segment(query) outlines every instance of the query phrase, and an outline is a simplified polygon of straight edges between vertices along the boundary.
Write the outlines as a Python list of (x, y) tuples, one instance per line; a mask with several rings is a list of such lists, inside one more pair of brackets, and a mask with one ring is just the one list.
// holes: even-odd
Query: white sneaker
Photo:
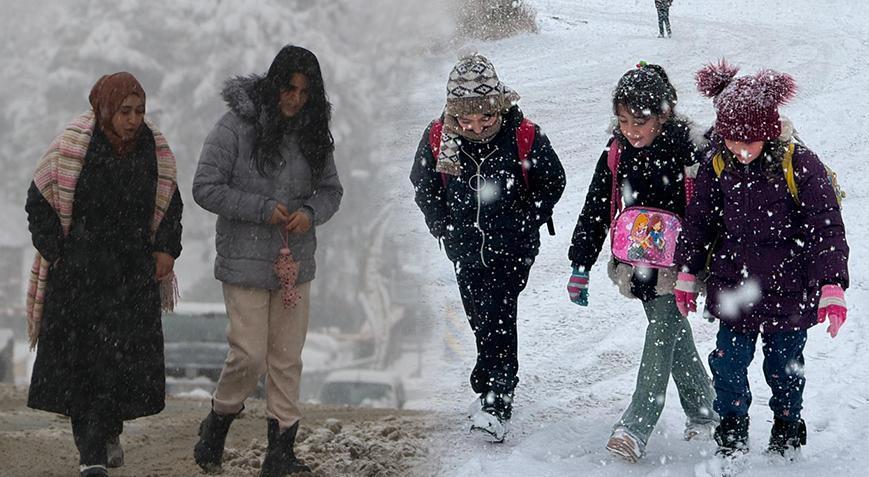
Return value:
[(627, 429), (622, 427), (618, 427), (613, 431), (609, 440), (607, 443), (606, 448), (609, 452), (626, 460), (631, 463), (635, 463), (644, 456), (645, 444)]
[(697, 440), (700, 441), (713, 441), (714, 432), (717, 426), (717, 422), (709, 422), (705, 423), (693, 423), (687, 424), (684, 430), (683, 437), (685, 441)]
[(480, 434), (486, 442), (498, 443), (502, 443), (509, 430), (509, 420), (501, 420), (496, 416), (480, 409), (469, 418), (471, 422), (470, 432)]

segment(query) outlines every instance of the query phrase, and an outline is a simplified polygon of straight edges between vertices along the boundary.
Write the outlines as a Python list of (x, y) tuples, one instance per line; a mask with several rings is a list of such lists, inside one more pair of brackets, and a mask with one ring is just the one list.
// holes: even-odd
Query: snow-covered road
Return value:
[[(590, 276), (590, 307), (579, 308), (569, 302), (564, 288), (569, 274), (567, 256), (571, 233), (596, 161), (607, 138), (606, 130), (611, 116), (610, 93), (621, 74), (641, 60), (663, 64), (679, 93), (679, 110), (704, 126), (713, 121), (712, 103), (695, 91), (692, 74), (704, 64), (725, 57), (747, 74), (769, 67), (792, 74), (798, 82), (799, 96), (781, 111), (793, 120), (803, 140), (836, 172), (848, 195), (843, 207), (851, 250), (851, 287), (846, 294), (851, 318), (834, 341), (818, 326), (810, 331), (806, 354), (805, 418), (810, 431), (801, 461), (786, 466), (762, 455), (773, 418), (766, 404), (770, 394), (760, 369), (761, 352), (749, 373), (753, 394), (750, 468), (746, 475), (865, 475), (869, 456), (869, 369), (863, 354), (869, 342), (869, 326), (864, 321), (869, 300), (864, 266), (869, 256), (862, 234), (869, 231), (869, 201), (864, 176), (865, 137), (869, 115), (869, 29), (862, 23), (869, 15), (869, 4), (844, 0), (815, 1), (681, 0), (671, 9), (673, 39), (658, 39), (653, 1), (536, 0), (540, 33), (475, 46), (494, 62), (502, 80), (521, 94), (523, 111), (547, 132), (568, 173), (568, 187), (555, 211), (556, 237), (543, 236), (541, 252), (519, 304), (520, 376), (511, 435), (503, 445), (480, 444), (467, 435), (461, 416), (473, 396), (465, 378), (473, 362), (473, 340), (464, 318), (451, 266), (427, 232), (406, 177), (423, 127), (442, 110), (445, 79), (456, 56), (451, 52), (432, 58), (424, 77), (416, 81), (397, 123), (415, 129), (397, 131), (386, 174), (401, 186), (394, 204), (405, 219), (397, 233), (416, 244), (413, 262), (434, 281), (423, 293), (438, 315), (432, 318), (444, 340), (441, 368), (427, 372), (435, 378), (430, 397), (433, 408), (455, 415), (455, 425), (445, 444), (442, 475), (612, 476), (635, 475), (707, 475), (706, 464), (715, 448), (712, 442), (682, 442), (683, 418), (674, 389), (670, 389), (667, 406), (647, 448), (648, 457), (636, 466), (613, 460), (603, 448), (611, 426), (628, 403), (633, 388), (646, 322), (641, 305), (622, 298), (605, 274), (606, 251)], [(717, 325), (692, 317), (696, 343), (704, 358), (713, 347)]]

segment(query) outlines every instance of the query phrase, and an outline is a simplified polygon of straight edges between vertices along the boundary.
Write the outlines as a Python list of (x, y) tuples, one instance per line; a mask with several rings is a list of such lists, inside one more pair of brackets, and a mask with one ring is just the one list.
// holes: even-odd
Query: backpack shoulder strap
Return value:
[(441, 138), (443, 126), (443, 121), (440, 119), (436, 119), (431, 122), (429, 130), (429, 141), (430, 149), (436, 161), (440, 151)]
[(607, 155), (607, 164), (612, 177), (611, 196), (611, 211), (610, 224), (612, 224), (618, 212), (621, 208), (621, 203), (619, 191), (618, 174), (617, 174), (621, 151), (619, 142), (614, 135), (609, 144)]
[[(443, 121), (439, 118), (433, 121), (430, 125), (429, 134), (429, 145), (436, 165), (438, 160), (440, 151), (443, 126)], [(447, 174), (441, 173), (442, 186), (446, 187), (449, 178)]]
[[(530, 190), (531, 186), (529, 178), (529, 172), (531, 164), (528, 159), (532, 150), (536, 135), (536, 128), (534, 123), (527, 118), (523, 118), (516, 130), (516, 138), (518, 153), (522, 175), (526, 188)], [(547, 221), (547, 226), (549, 234), (555, 236), (555, 231), (553, 219), (550, 217)]]
[(717, 153), (713, 156), (712, 163), (713, 169), (715, 173), (716, 177), (720, 177), (725, 168), (725, 162), (723, 157), (721, 153)]
[(527, 188), (530, 187), (529, 179), (528, 175), (531, 165), (528, 161), (536, 135), (535, 124), (526, 118), (523, 118), (516, 130), (516, 139), (519, 159), (521, 166), (523, 180)]
[(793, 158), (795, 147), (795, 145), (792, 141), (788, 146), (784, 157), (782, 163), (783, 170), (786, 182), (791, 195), (796, 204), (800, 205), (798, 194), (797, 185), (795, 179), (793, 163)]

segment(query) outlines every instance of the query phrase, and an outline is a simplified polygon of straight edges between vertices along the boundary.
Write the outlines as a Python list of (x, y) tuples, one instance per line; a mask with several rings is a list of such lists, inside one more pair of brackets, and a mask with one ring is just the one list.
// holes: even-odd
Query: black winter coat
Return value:
[(159, 413), (164, 407), (165, 381), (160, 299), (152, 252), (161, 251), (177, 258), (181, 251), (181, 227), (182, 201), (177, 189), (153, 242), (150, 238), (150, 222), (154, 211), (157, 180), (156, 150), (152, 132), (144, 125), (136, 149), (128, 158), (116, 159), (106, 136), (96, 127), (75, 191), (72, 222), (69, 235), (64, 239), (58, 216), (33, 183), (28, 192), (26, 209), (34, 246), (50, 262), (60, 259), (49, 271), (41, 331), (29, 392), (28, 407), (74, 416), (93, 414), (128, 419)]
[[(538, 253), (540, 241), (539, 228), (551, 217), (553, 208), (561, 196), (565, 186), (565, 175), (561, 164), (547, 137), (537, 127), (534, 142), (529, 156), (528, 187), (524, 182), (516, 141), (516, 130), (524, 117), (518, 107), (513, 107), (503, 118), (501, 130), (489, 142), (481, 143), (464, 140), (460, 157), (461, 173), (459, 177), (449, 176), (445, 188), (441, 174), (435, 171), (436, 163), (429, 144), (429, 126), (424, 132), (417, 151), (410, 177), (415, 189), (415, 201), (425, 215), (425, 219), (431, 234), (442, 240), (448, 257), (454, 262), (475, 266), (502, 264), (518, 260), (530, 263)], [(480, 160), (479, 173), (484, 179), (480, 193), (474, 190), (471, 179), (477, 172)]]
[[(640, 149), (634, 148), (616, 131), (616, 137), (623, 147), (617, 172), (624, 207), (641, 206), (663, 209), (684, 217), (686, 207), (684, 181), (685, 167), (694, 165), (699, 161), (700, 153), (691, 138), (689, 124), (681, 120), (673, 120), (665, 123), (663, 131), (650, 146)], [(581, 266), (588, 271), (598, 258), (610, 227), (612, 174), (608, 166), (608, 154), (606, 149), (599, 158), (586, 198), (585, 203), (577, 221), (568, 255), (574, 267)], [(657, 273), (644, 273), (642, 283), (635, 277), (632, 281), (632, 293), (645, 301), (655, 298), (654, 286), (657, 280)]]

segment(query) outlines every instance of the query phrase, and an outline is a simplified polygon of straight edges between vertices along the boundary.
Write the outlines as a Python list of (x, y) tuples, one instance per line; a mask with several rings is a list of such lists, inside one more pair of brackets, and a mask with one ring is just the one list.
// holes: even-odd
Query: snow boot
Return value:
[(699, 440), (700, 441), (709, 441), (713, 440), (714, 433), (718, 423), (714, 421), (709, 422), (699, 423), (687, 423), (683, 433), (683, 437), (685, 441)]
[(477, 432), (483, 435), (484, 439), (489, 442), (498, 443), (504, 442), (504, 438), (510, 429), (510, 419), (513, 415), (513, 393), (497, 393), (494, 391), (490, 391), (480, 397), (480, 410), (475, 413), (470, 417), (471, 421), (471, 432)]
[(767, 454), (777, 454), (792, 460), (801, 446), (806, 444), (807, 432), (805, 422), (801, 419), (797, 421), (790, 422), (775, 418), (767, 450)]
[(201, 423), (199, 429), (199, 439), (194, 448), (194, 458), (196, 463), (207, 473), (211, 473), (218, 472), (221, 468), (225, 442), (228, 431), (230, 426), (233, 421), (240, 413), (225, 415), (219, 415), (212, 409), (208, 415)]
[(299, 425), (298, 421), (281, 434), (278, 420), (269, 418), (267, 422), (268, 427), (267, 431), (268, 443), (267, 453), (263, 462), (261, 470), (260, 477), (283, 477), (287, 475), (305, 472), (311, 472), (310, 468), (299, 460), (295, 455), (294, 450), (294, 444)]
[(749, 416), (744, 416), (727, 416), (722, 418), (714, 433), (714, 438), (719, 447), (715, 455), (725, 458), (730, 458), (748, 453), (748, 440)]
[(512, 416), (512, 411), (513, 393), (497, 393), (494, 391), (490, 391), (480, 398), (480, 409), (470, 416), (471, 424), (470, 432), (480, 432), (486, 441), (494, 443), (502, 443), (509, 429), (509, 422)]
[(613, 430), (610, 438), (607, 443), (606, 448), (612, 454), (622, 458), (631, 463), (637, 463), (645, 454), (645, 443), (625, 427), (618, 427)]
[(107, 454), (107, 467), (112, 468), (120, 467), (124, 465), (124, 452), (119, 440), (119, 436), (116, 435), (109, 438), (106, 444)]

